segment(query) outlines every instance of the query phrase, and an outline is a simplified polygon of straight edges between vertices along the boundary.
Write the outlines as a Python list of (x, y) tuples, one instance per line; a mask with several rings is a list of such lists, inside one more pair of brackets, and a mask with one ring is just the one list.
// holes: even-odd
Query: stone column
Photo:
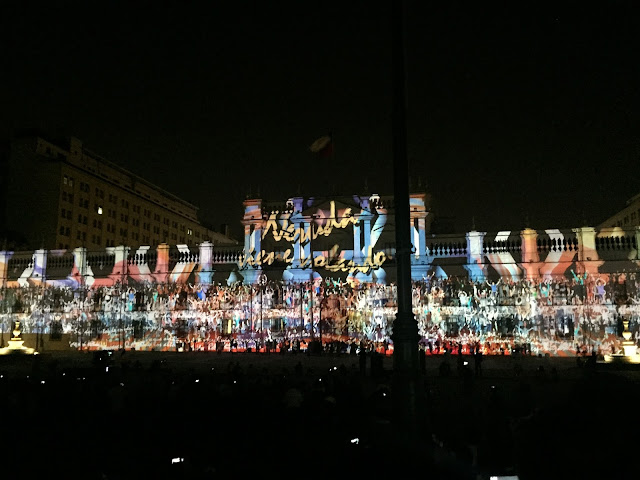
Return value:
[[(157, 254), (156, 266), (154, 272), (152, 276), (157, 283), (166, 283), (170, 273), (169, 270), (169, 250), (170, 248), (168, 244), (163, 243), (158, 245), (156, 250)], [(116, 261), (115, 265), (118, 266), (118, 258), (116, 255)]]
[(199, 268), (196, 276), (197, 282), (203, 285), (211, 285), (213, 275), (215, 271), (213, 268), (213, 243), (206, 241), (199, 244)]
[[(73, 250), (74, 260), (74, 266), (72, 274), (78, 285), (84, 287), (86, 284), (86, 277), (89, 273), (87, 267), (87, 251), (85, 247), (78, 247)], [(122, 247), (127, 249), (128, 253), (128, 247)], [(36, 255), (38, 252), (36, 250)], [(125, 258), (126, 261), (126, 255)]]
[(484, 282), (486, 278), (486, 266), (484, 262), (484, 258), (483, 243), (486, 232), (479, 232), (474, 230), (466, 234), (467, 250), (467, 262), (464, 266), (468, 273), (471, 280), (475, 282)]
[(8, 262), (12, 255), (12, 252), (0, 251), (0, 286), (5, 287), (7, 283), (8, 279)]
[(604, 264), (604, 261), (600, 260), (596, 247), (596, 232), (594, 227), (580, 227), (582, 228), (571, 229), (576, 235), (578, 239), (578, 249), (576, 265), (576, 274), (580, 275), (586, 273), (589, 275), (597, 275), (600, 266)]
[(32, 277), (41, 281), (42, 282), (46, 281), (47, 255), (47, 250), (41, 249), (35, 251), (34, 258), (34, 266), (33, 270)]
[(540, 269), (543, 263), (540, 260), (537, 243), (537, 231), (529, 228), (526, 228), (521, 231), (521, 263), (520, 265), (525, 272), (525, 277), (530, 280), (537, 279), (540, 275)]

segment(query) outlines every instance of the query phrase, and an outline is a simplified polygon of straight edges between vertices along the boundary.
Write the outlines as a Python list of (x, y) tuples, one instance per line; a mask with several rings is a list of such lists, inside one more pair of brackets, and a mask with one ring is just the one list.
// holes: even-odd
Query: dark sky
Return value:
[[(249, 194), (279, 201), (301, 192), (305, 196), (370, 192), (393, 193), (391, 43), (390, 2), (344, 1), (264, 2), (208, 2), (192, 6), (176, 1), (173, 7), (137, 8), (134, 3), (87, 2), (45, 7), (24, 2), (3, 2), (0, 8), (1, 53), (0, 134), (8, 138), (20, 129), (38, 127), (55, 135), (80, 137), (85, 147), (199, 206), (202, 219), (216, 226), (226, 222), (239, 235), (243, 199)], [(412, 181), (426, 183), (438, 215), (455, 217), (458, 231), (469, 231), (473, 220), (480, 231), (515, 230), (527, 225), (539, 229), (594, 225), (624, 206), (626, 200), (640, 191), (640, 48), (638, 2), (438, 2), (408, 1), (406, 29), (407, 133), (409, 169)], [(335, 159), (318, 159), (308, 149), (310, 143), (330, 130), (334, 131)]]

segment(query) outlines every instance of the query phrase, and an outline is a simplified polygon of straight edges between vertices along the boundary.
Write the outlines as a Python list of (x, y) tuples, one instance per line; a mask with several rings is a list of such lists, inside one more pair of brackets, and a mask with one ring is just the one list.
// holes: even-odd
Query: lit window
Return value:
[(97, 211), (98, 215), (102, 215), (103, 211), (102, 212), (102, 207), (100, 206), (98, 206)]

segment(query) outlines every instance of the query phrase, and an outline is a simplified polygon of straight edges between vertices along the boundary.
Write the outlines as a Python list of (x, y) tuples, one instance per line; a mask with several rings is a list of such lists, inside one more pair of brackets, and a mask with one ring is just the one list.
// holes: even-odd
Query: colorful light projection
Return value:
[[(355, 213), (353, 207), (347, 206), (338, 207), (335, 200), (328, 201), (327, 208), (320, 206), (308, 208), (302, 213), (302, 198), (295, 198), (290, 200), (286, 211), (273, 210), (264, 220), (260, 214), (256, 221), (250, 222), (251, 228), (245, 230), (245, 253), (237, 263), (241, 270), (257, 268), (283, 263), (289, 271), (291, 278), (301, 280), (309, 279), (309, 273), (304, 270), (321, 269), (331, 273), (346, 272), (352, 279), (365, 280), (370, 279), (373, 273), (379, 273), (378, 278), (384, 278), (382, 267), (387, 259), (387, 254), (381, 250), (376, 250), (377, 244), (387, 222), (387, 212), (382, 206), (371, 208), (370, 198), (354, 197), (360, 205), (360, 211)], [(313, 243), (322, 237), (329, 237), (337, 231), (345, 231), (352, 228), (353, 232), (348, 245), (337, 243), (325, 250), (316, 250)], [(256, 204), (246, 205), (245, 218), (256, 219)], [(265, 244), (273, 248), (269, 250), (260, 247)], [(282, 242), (287, 244), (283, 249)]]

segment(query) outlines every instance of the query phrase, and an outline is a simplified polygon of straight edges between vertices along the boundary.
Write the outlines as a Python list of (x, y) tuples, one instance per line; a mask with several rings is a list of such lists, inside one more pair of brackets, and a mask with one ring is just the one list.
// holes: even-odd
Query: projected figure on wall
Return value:
[(495, 282), (491, 282), (488, 280), (486, 280), (486, 284), (490, 287), (490, 294), (491, 302), (494, 306), (498, 300), (498, 296), (499, 292), (498, 287), (501, 283), (503, 279), (499, 279), (499, 280)]
[(585, 282), (589, 274), (585, 271), (583, 275), (577, 275), (573, 269), (571, 269), (572, 276), (575, 282), (574, 293), (577, 298), (582, 302), (584, 302), (585, 296)]

